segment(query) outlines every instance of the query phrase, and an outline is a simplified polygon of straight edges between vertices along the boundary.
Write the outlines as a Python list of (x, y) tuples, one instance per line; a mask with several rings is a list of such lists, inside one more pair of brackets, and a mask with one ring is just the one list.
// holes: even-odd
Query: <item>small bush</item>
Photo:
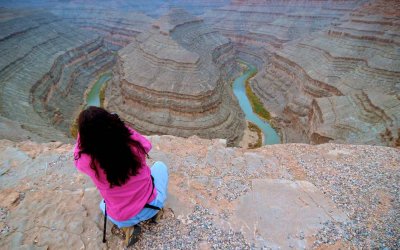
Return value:
[(257, 134), (258, 138), (256, 143), (249, 143), (248, 146), (251, 149), (258, 148), (262, 146), (262, 132), (260, 128), (258, 126), (251, 122), (248, 122), (248, 126), (250, 131), (258, 133)]
[(72, 137), (72, 138), (76, 139), (78, 134), (78, 123), (77, 119), (78, 119), (77, 117), (71, 125), (70, 128), (70, 133)]
[(105, 95), (105, 91), (107, 86), (107, 82), (105, 83), (104, 83), (100, 90), (99, 94), (100, 106), (101, 107), (105, 108), (104, 107)]
[(246, 83), (245, 88), (246, 86), (246, 93), (248, 98), (250, 102), (254, 112), (258, 115), (264, 119), (268, 121), (271, 119), (271, 115), (270, 114), (264, 107), (261, 101), (258, 96), (255, 95), (250, 86), (250, 84), (249, 79), (254, 76), (257, 72), (256, 71), (252, 73), (247, 80)]

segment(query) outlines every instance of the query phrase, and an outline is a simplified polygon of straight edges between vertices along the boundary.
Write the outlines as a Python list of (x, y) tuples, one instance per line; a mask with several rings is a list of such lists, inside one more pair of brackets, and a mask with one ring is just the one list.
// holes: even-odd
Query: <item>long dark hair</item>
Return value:
[[(121, 119), (116, 114), (112, 114), (102, 108), (91, 106), (81, 112), (79, 116), (78, 121), (80, 140), (79, 144), (80, 150), (77, 157), (80, 158), (83, 153), (88, 154), (91, 158), (91, 168), (95, 170), (98, 176), (98, 171), (97, 166), (104, 170), (106, 176), (111, 188), (114, 186), (121, 186), (128, 180), (130, 176), (134, 176), (138, 173), (138, 169), (142, 166), (142, 159), (133, 152), (146, 154), (141, 143), (132, 139), (131, 134), (129, 130)], [(136, 148), (132, 151), (132, 147)]]

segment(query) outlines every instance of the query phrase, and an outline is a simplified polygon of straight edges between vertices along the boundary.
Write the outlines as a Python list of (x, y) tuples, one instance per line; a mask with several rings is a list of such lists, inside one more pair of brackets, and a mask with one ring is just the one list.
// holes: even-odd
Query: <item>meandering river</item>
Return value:
[(101, 75), (97, 81), (95, 83), (88, 94), (86, 98), (86, 106), (95, 106), (99, 107), (101, 106), (100, 99), (100, 92), (101, 88), (103, 85), (104, 84), (112, 78), (112, 74), (110, 73), (106, 73), (102, 75)]
[[(271, 127), (269, 123), (262, 119), (256, 114), (254, 113), (251, 105), (249, 100), (247, 96), (245, 87), (246, 81), (257, 69), (252, 65), (245, 63), (248, 68), (243, 74), (236, 78), (233, 84), (233, 91), (239, 102), (240, 106), (245, 114), (245, 119), (257, 125), (261, 130), (264, 136), (263, 144), (276, 144), (280, 143), (280, 138), (276, 131)], [(105, 73), (99, 77), (89, 92), (86, 99), (86, 106), (100, 106), (100, 91), (102, 86), (108, 81), (112, 78), (111, 73)]]
[(254, 113), (251, 105), (249, 100), (247, 96), (245, 87), (246, 81), (253, 73), (257, 71), (256, 67), (252, 65), (245, 63), (248, 68), (242, 75), (235, 79), (233, 86), (233, 91), (239, 102), (240, 106), (245, 114), (245, 119), (257, 125), (261, 130), (264, 136), (263, 144), (280, 144), (280, 138), (276, 131), (271, 127), (269, 123), (262, 119), (256, 114)]

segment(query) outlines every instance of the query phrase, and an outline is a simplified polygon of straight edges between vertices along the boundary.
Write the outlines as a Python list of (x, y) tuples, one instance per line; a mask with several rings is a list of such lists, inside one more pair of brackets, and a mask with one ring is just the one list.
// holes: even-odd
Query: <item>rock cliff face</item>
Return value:
[(39, 11), (30, 12), (12, 11), (7, 10), (0, 13), (1, 17), (0, 44), (1, 51), (0, 70), (0, 115), (20, 124), (24, 130), (29, 131), (46, 140), (67, 140), (70, 125), (74, 118), (74, 114), (83, 101), (83, 94), (86, 89), (99, 73), (110, 69), (114, 61), (114, 55), (105, 48), (103, 39), (94, 33), (76, 29), (50, 13)]
[(263, 64), (268, 60), (270, 53), (281, 47), (283, 43), (306, 36), (311, 33), (325, 28), (333, 24), (361, 1), (280, 1), (268, 0), (264, 1), (254, 0), (249, 1), (233, 1), (228, 5), (215, 9), (210, 10), (203, 15), (205, 20), (225, 36), (230, 38), (234, 43), (239, 52), (239, 56), (248, 61), (257, 64), (261, 69)]
[(397, 145), (400, 111), (399, 87), (400, 75), (399, 33), (400, 29), (400, 6), (397, 1), (389, 2), (376, 1), (362, 6), (325, 31), (314, 33), (305, 38), (284, 44), (282, 48), (274, 52), (269, 62), (266, 66), (266, 72), (255, 81), (252, 86), (254, 91), (261, 96), (268, 108), (276, 114), (281, 120), (281, 125), (292, 130), (286, 133), (286, 141), (304, 140), (314, 143), (319, 143), (333, 140), (340, 142), (375, 144), (393, 146)]
[[(400, 226), (399, 222), (400, 200), (400, 156), (397, 149), (373, 146), (326, 144), (316, 146), (301, 144), (289, 144), (265, 146), (256, 150), (246, 150), (238, 148), (226, 148), (224, 140), (206, 140), (193, 137), (187, 139), (168, 136), (151, 136), (153, 148), (150, 153), (151, 161), (162, 160), (168, 165), (170, 178), (168, 202), (164, 215), (159, 224), (142, 223), (143, 235), (135, 247), (139, 249), (254, 249), (267, 248), (324, 249), (399, 248)], [(73, 165), (72, 145), (57, 143), (40, 144), (32, 142), (16, 143), (0, 139), (0, 248), (5, 249), (103, 249), (122, 249), (122, 241), (110, 233), (112, 225), (109, 220), (106, 245), (102, 243), (103, 218), (98, 206), (101, 198), (89, 178), (79, 173)]]
[(203, 16), (222, 33), (233, 41), (239, 57), (257, 65), (260, 70), (251, 83), (252, 90), (260, 97), (273, 116), (277, 126), (281, 128), (286, 142), (303, 142), (320, 143), (330, 141), (373, 144), (393, 146), (398, 145), (399, 113), (399, 53), (399, 2), (371, 1), (297, 1), (233, 1), (230, 5), (210, 11)]
[[(35, 138), (42, 141), (57, 140), (68, 141), (69, 126), (82, 104), (83, 93), (103, 72), (109, 71), (116, 63), (114, 85), (108, 92), (109, 107), (125, 114), (125, 118), (143, 132), (189, 136), (194, 134), (210, 138), (227, 137), (230, 145), (236, 145), (243, 133), (243, 116), (227, 84), (237, 72), (234, 60), (238, 58), (257, 65), (259, 71), (251, 82), (251, 87), (272, 114), (274, 123), (282, 130), (283, 142), (319, 143), (328, 141), (375, 144), (394, 146), (400, 145), (399, 122), (400, 65), (399, 60), (399, 5), (397, 1), (331, 0), (289, 1), (260, 0), (242, 1), (171, 1), (151, 0), (106, 2), (97, 0), (62, 3), (58, 1), (6, 1), (0, 6), (19, 7), (18, 11), (0, 7), (0, 121), (0, 133), (14, 139)], [(202, 14), (198, 19), (181, 12), (176, 12), (159, 20), (153, 21), (172, 7), (182, 7), (195, 14)], [(26, 7), (46, 9), (52, 13), (31, 10)], [(11, 130), (16, 125), (21, 134)], [(115, 52), (126, 46), (120, 53)]]
[(134, 42), (119, 51), (117, 66), (115, 70), (113, 83), (107, 91), (107, 108), (121, 114), (123, 118), (140, 131), (145, 133), (168, 134), (183, 136), (197, 135), (208, 138), (227, 138), (230, 144), (236, 144), (241, 139), (245, 125), (242, 113), (232, 94), (230, 80), (236, 71), (234, 59), (234, 49), (229, 40), (207, 27), (202, 20), (196, 18), (181, 10), (175, 10), (154, 23), (151, 29), (137, 36)]
[(153, 20), (152, 18), (142, 13), (130, 11), (129, 12), (110, 9), (104, 9), (103, 6), (84, 6), (84, 9), (81, 5), (73, 6), (68, 6), (70, 7), (60, 6), (51, 12), (60, 17), (66, 22), (68, 22), (84, 30), (94, 31), (104, 38), (108, 48), (113, 50), (117, 50), (125, 46), (133, 40), (136, 35), (148, 29)]
[[(204, 0), (200, 1), (196, 0), (141, 0), (130, 1), (128, 0), (112, 1), (97, 0), (75, 1), (65, 1), (43, 0), (41, 1), (29, 0), (23, 1), (5, 1), (0, 5), (9, 8), (33, 8), (49, 10), (58, 15), (64, 16), (76, 15), (77, 19), (84, 22), (85, 17), (96, 19), (96, 15), (92, 15), (91, 12), (101, 14), (97, 19), (109, 19), (113, 23), (114, 18), (113, 13), (119, 13), (115, 18), (120, 19), (131, 19), (134, 14), (141, 13), (154, 18), (158, 18), (163, 15), (164, 15), (174, 8), (181, 8), (186, 10), (195, 15), (203, 14), (207, 10), (223, 6), (229, 3), (229, 0)], [(106, 13), (110, 14), (112, 18), (102, 16), (102, 15)]]

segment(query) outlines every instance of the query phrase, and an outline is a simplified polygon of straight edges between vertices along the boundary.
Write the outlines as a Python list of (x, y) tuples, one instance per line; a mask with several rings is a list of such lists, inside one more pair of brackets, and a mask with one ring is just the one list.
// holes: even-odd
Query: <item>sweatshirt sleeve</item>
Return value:
[(77, 139), (74, 150), (74, 163), (77, 169), (81, 172), (86, 173), (84, 174), (89, 174), (88, 171), (88, 170), (90, 167), (90, 157), (85, 154), (82, 154), (78, 159), (79, 154), (79, 150), (80, 150), (79, 146), (80, 138), (78, 133)]
[(131, 134), (131, 138), (134, 140), (140, 142), (143, 147), (146, 153), (147, 153), (151, 150), (152, 146), (151, 142), (145, 137), (133, 129), (127, 126)]

